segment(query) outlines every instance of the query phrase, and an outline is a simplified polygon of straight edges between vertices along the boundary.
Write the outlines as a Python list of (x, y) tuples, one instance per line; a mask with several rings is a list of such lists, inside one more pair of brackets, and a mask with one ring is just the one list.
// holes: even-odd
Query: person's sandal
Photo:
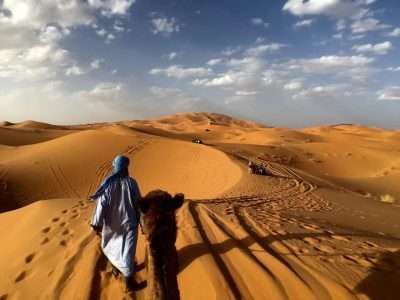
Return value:
[(141, 288), (140, 287), (140, 286), (133, 277), (124, 277), (125, 287), (127, 292), (134, 292)]
[(118, 277), (120, 275), (120, 271), (115, 267), (113, 265), (112, 270), (112, 274), (116, 277)]

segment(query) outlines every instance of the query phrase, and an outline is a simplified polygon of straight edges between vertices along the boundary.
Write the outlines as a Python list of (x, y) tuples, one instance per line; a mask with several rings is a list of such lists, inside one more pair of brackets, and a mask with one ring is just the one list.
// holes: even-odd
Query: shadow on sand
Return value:
[[(241, 239), (237, 239), (225, 231), (229, 238), (223, 242), (217, 243), (212, 243), (209, 239), (200, 219), (199, 215), (195, 208), (195, 204), (190, 204), (189, 208), (202, 238), (204, 242), (188, 245), (178, 250), (179, 264), (179, 272), (181, 272), (193, 262), (197, 258), (207, 254), (212, 255), (216, 263), (224, 275), (233, 292), (236, 296), (240, 296), (240, 291), (222, 259), (220, 255), (238, 247), (246, 251), (252, 244), (257, 243), (269, 254), (275, 257), (289, 268), (292, 268), (283, 257), (287, 255), (298, 255), (288, 248), (288, 252), (282, 253), (277, 252), (270, 244), (275, 241), (281, 241), (293, 239), (303, 239), (307, 237), (329, 237), (328, 233), (290, 233), (283, 235), (271, 235), (264, 237), (260, 237), (252, 231), (248, 224), (239, 219), (240, 224), (249, 235)], [(398, 290), (400, 283), (400, 251), (394, 252), (385, 252), (381, 257), (379, 261), (368, 276), (358, 284), (355, 290), (357, 293), (366, 295), (373, 300), (391, 300), (400, 299)], [(353, 250), (349, 252), (339, 250), (334, 253), (304, 254), (300, 256), (331, 256), (363, 254), (363, 252), (357, 253)], [(380, 237), (377, 235), (367, 234), (347, 234), (344, 236)], [(221, 225), (217, 222), (214, 224), (223, 229)], [(390, 240), (400, 241), (396, 237)], [(264, 264), (259, 266), (265, 268)], [(248, 255), (253, 255), (249, 251)], [(395, 270), (397, 265), (399, 270)]]
[(369, 275), (357, 285), (356, 290), (359, 293), (364, 294), (372, 300), (393, 300), (400, 299), (400, 294), (399, 290), (400, 284), (400, 251), (395, 252), (387, 252), (383, 253), (378, 262), (375, 268), (371, 269), (371, 271)]

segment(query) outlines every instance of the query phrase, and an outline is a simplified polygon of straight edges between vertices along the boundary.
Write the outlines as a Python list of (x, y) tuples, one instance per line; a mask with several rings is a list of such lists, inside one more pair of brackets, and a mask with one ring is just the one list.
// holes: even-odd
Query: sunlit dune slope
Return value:
[(132, 171), (142, 187), (143, 192), (159, 187), (172, 191), (183, 192), (189, 197), (199, 198), (215, 196), (228, 189), (240, 179), (241, 171), (225, 154), (206, 146), (178, 141), (168, 140), (135, 132), (131, 129), (126, 127), (114, 125), (108, 128), (82, 131), (41, 143), (17, 147), (6, 148), (1, 151), (0, 164), (6, 187), (1, 191), (2, 210), (19, 207), (40, 199), (67, 197), (85, 197), (94, 192), (98, 185), (111, 171), (111, 161), (118, 154), (128, 155), (132, 160)]

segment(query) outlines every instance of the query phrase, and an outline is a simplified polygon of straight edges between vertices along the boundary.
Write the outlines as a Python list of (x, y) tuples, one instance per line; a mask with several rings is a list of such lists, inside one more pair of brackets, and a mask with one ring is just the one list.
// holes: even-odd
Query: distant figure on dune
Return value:
[(248, 164), (248, 172), (251, 174), (263, 175), (267, 175), (267, 173), (266, 169), (262, 166), (256, 164), (251, 161), (249, 161)]
[(113, 174), (105, 179), (95, 194), (89, 197), (97, 200), (95, 212), (91, 221), (91, 225), (96, 232), (101, 233), (101, 246), (103, 252), (113, 266), (113, 273), (118, 272), (122, 273), (128, 290), (132, 291), (136, 289), (138, 285), (134, 279), (134, 271), (135, 266), (134, 259), (136, 250), (138, 231), (138, 226), (140, 221), (139, 202), (141, 195), (136, 181), (129, 176), (128, 167), (130, 162), (128, 157), (120, 155), (113, 160)]

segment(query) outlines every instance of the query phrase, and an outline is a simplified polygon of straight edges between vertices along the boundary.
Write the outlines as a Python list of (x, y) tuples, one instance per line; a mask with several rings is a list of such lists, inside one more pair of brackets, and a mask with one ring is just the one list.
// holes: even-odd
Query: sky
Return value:
[(291, 0), (182, 0), (178, 1), (162, 0), (0, 0), (0, 120), (19, 121), (30, 119), (60, 124), (141, 119), (179, 112), (202, 111), (217, 112), (258, 121), (270, 126), (303, 127), (325, 124), (352, 123), (389, 128), (400, 128), (400, 7), (399, 0)]

